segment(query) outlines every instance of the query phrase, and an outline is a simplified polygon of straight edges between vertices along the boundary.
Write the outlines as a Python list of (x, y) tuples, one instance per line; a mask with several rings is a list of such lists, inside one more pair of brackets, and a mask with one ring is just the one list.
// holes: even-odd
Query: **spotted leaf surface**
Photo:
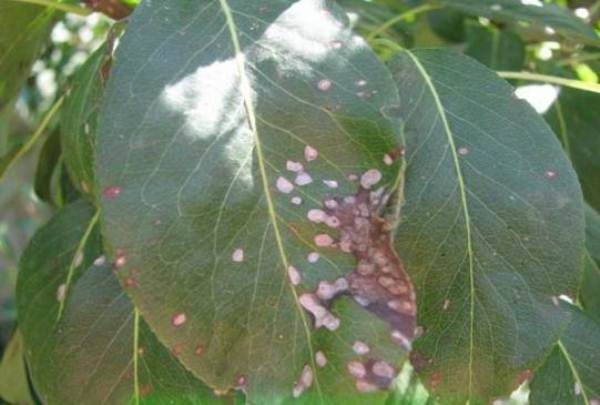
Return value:
[[(128, 403), (136, 399), (149, 403), (172, 401), (179, 403), (217, 403), (212, 393), (180, 365), (172, 353), (160, 344), (134, 309), (103, 256), (97, 230), (94, 226), (92, 207), (81, 201), (65, 207), (36, 234), (22, 259), (18, 283), (18, 312), (26, 356), (34, 385), (38, 393), (46, 403)], [(131, 288), (133, 281), (126, 284)]]
[(566, 324), (568, 317), (554, 305), (560, 294), (575, 296), (582, 266), (584, 231), (582, 200), (576, 178), (554, 135), (540, 117), (524, 102), (515, 98), (511, 87), (492, 72), (470, 58), (445, 51), (422, 50), (402, 53), (391, 66), (404, 99), (396, 111), (402, 117), (407, 144), (406, 204), (396, 238), (396, 246), (416, 284), (419, 310), (418, 319), (424, 331), (412, 354), (412, 362), (433, 394), (451, 403), (487, 403), (492, 398), (508, 394), (516, 386), (519, 374), (540, 363)]
[(593, 29), (582, 20), (577, 17), (569, 10), (554, 4), (550, 4), (540, 0), (433, 0), (432, 2), (473, 15), (482, 16), (512, 24), (519, 22), (550, 35), (558, 34), (565, 38), (598, 45), (600, 41), (598, 36)]
[(571, 320), (560, 340), (542, 366), (536, 371), (535, 376), (530, 386), (530, 401), (532, 405), (543, 404), (593, 404), (600, 401), (600, 324), (575, 306), (563, 302), (561, 306), (570, 314)]
[[(247, 392), (251, 402), (272, 403), (295, 400), (316, 403), (333, 399), (347, 403), (365, 403), (359, 392), (381, 401), (405, 356), (415, 331), (414, 292), (401, 261), (391, 248), (389, 224), (377, 216), (397, 181), (402, 151), (398, 126), (380, 113), (388, 106), (397, 105), (399, 97), (390, 74), (361, 39), (351, 33), (345, 15), (331, 2), (317, 0), (252, 2), (239, 0), (195, 1), (144, 1), (136, 10), (119, 47), (109, 81), (98, 133), (98, 174), (102, 197), (102, 229), (122, 281), (137, 273), (136, 286), (128, 291), (161, 341), (178, 352), (179, 360), (219, 392), (236, 388)], [(367, 264), (359, 278), (358, 263)]]

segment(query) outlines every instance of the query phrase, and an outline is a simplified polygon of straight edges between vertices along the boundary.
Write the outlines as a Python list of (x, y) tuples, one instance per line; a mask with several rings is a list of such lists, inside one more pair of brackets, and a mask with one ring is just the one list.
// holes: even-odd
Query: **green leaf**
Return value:
[(544, 364), (536, 373), (530, 387), (530, 401), (532, 405), (541, 404), (545, 405), (580, 404), (588, 405), (600, 400), (600, 324), (589, 317), (577, 307), (564, 303), (560, 305), (571, 315), (571, 320), (559, 341)]
[(56, 14), (54, 10), (35, 5), (9, 1), (3, 1), (0, 5), (0, 111), (16, 96), (24, 81), (28, 77), (31, 66), (37, 57), (44, 44), (47, 42), (50, 30)]
[(579, 178), (586, 201), (597, 210), (600, 210), (600, 158), (600, 138), (597, 131), (600, 126), (600, 118), (590, 106), (597, 106), (600, 102), (600, 95), (572, 89), (562, 88), (558, 99), (545, 116), (563, 144), (565, 150), (571, 160)]
[(600, 45), (600, 39), (593, 29), (567, 9), (554, 4), (550, 4), (541, 0), (531, 0), (527, 2), (519, 0), (429, 0), (435, 4), (438, 4), (476, 16), (481, 16), (508, 23), (515, 23), (520, 22), (528, 24), (541, 31), (547, 31), (546, 27), (550, 27), (563, 37), (593, 45)]
[(64, 163), (75, 186), (85, 194), (91, 193), (94, 182), (94, 148), (99, 110), (103, 98), (104, 86), (103, 69), (109, 59), (106, 43), (95, 51), (73, 77), (69, 94), (65, 101), (61, 114), (61, 141), (64, 152)]
[(4, 400), (8, 403), (25, 405), (34, 403), (29, 387), (24, 355), (22, 337), (19, 331), (16, 331), (5, 349), (4, 354), (0, 363), (0, 401)]
[(440, 37), (451, 42), (463, 42), (466, 36), (465, 22), (465, 18), (464, 14), (452, 9), (440, 9), (431, 11), (427, 14), (427, 18), (430, 28)]
[(584, 265), (584, 271), (579, 298), (580, 301), (587, 314), (600, 323), (600, 296), (598, 293), (600, 290), (600, 215), (593, 208), (586, 204), (585, 208), (586, 230), (586, 244), (587, 250)]
[[(64, 208), (45, 226), (37, 232), (22, 258), (17, 289), (17, 300), (19, 319), (33, 381), (37, 390), (47, 403), (127, 403), (131, 400), (152, 403), (212, 403), (208, 389), (181, 367), (172, 354), (160, 344), (134, 308), (101, 256), (101, 245), (95, 228), (92, 207), (80, 200)], [(136, 288), (133, 278), (126, 286)]]
[[(98, 178), (102, 193), (102, 232), (115, 260), (126, 262), (119, 274), (122, 278), (139, 268), (139, 287), (129, 292), (160, 340), (168, 346), (184, 344), (180, 359), (189, 369), (219, 391), (234, 388), (242, 381), (252, 403), (279, 403), (290, 399), (303, 370), (312, 370), (314, 381), (301, 398), (308, 404), (333, 399), (345, 404), (364, 403), (365, 398), (356, 394), (355, 379), (347, 370), (348, 362), (381, 359), (400, 367), (405, 352), (391, 339), (387, 319), (400, 317), (384, 307), (381, 319), (346, 295), (333, 300), (328, 310), (342, 322), (336, 330), (334, 318), (327, 318), (327, 327), (315, 328), (311, 315), (303, 309), (298, 299), (314, 292), (319, 282), (348, 275), (357, 266), (355, 257), (331, 247), (317, 247), (313, 237), (326, 232), (336, 239), (339, 232), (307, 220), (308, 209), (322, 208), (325, 198), (355, 195), (358, 185), (347, 176), (375, 168), (384, 175), (377, 186), (394, 186), (400, 161), (384, 164), (384, 156), (400, 145), (398, 129), (379, 112), (383, 107), (399, 103), (393, 79), (364, 42), (348, 30), (346, 16), (332, 3), (318, 0), (249, 2), (242, 0), (205, 3), (167, 0), (140, 3), (118, 48), (101, 115), (98, 136)], [(301, 163), (314, 182), (303, 186), (291, 184), (296, 177), (294, 162)], [(358, 356), (351, 347), (359, 340), (370, 346), (370, 355)], [(298, 269), (302, 280), (288, 279), (289, 265)], [(329, 361), (323, 369), (317, 366), (318, 351)], [(306, 256), (312, 251), (320, 253), (319, 260), (311, 264)], [(369, 394), (373, 401), (385, 399), (386, 391)], [(204, 356), (196, 356), (193, 349), (200, 344), (206, 347)], [(413, 318), (407, 314), (405, 326), (410, 329)], [(362, 390), (376, 388), (359, 381)], [(305, 384), (297, 385), (295, 394), (300, 395)], [(315, 160), (310, 147), (319, 153)], [(378, 384), (385, 387), (385, 377)]]
[(522, 69), (525, 58), (525, 45), (519, 36), (508, 30), (501, 30), (493, 26), (485, 27), (478, 25), (469, 25), (467, 31), (467, 47), (465, 50), (465, 54), (477, 60), (493, 70), (514, 70), (518, 71)]
[(39, 155), (34, 180), (34, 189), (37, 196), (42, 200), (48, 202), (52, 201), (51, 191), (52, 179), (53, 175), (59, 164), (61, 155), (60, 132), (55, 130), (45, 141)]
[(412, 354), (413, 364), (434, 396), (442, 398), (448, 403), (488, 403), (492, 398), (507, 395), (515, 387), (517, 376), (526, 368), (538, 364), (566, 323), (564, 315), (553, 306), (551, 297), (563, 294), (575, 295), (579, 280), (584, 238), (582, 199), (576, 178), (553, 133), (529, 105), (514, 97), (512, 88), (492, 72), (468, 57), (442, 50), (419, 50), (402, 52), (392, 67), (403, 100), (396, 112), (403, 119), (407, 148), (406, 204), (398, 231), (396, 246), (415, 282), (419, 299), (418, 321), (425, 329)]

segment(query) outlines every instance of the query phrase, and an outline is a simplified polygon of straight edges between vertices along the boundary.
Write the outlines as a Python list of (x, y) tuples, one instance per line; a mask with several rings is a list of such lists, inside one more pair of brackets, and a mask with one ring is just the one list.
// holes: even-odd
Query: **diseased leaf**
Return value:
[[(142, 398), (142, 403), (212, 403), (208, 389), (182, 368), (172, 354), (160, 344), (134, 309), (100, 254), (101, 248), (91, 206), (80, 201), (64, 208), (45, 226), (37, 232), (22, 258), (17, 289), (17, 301), (19, 318), (33, 381), (38, 391), (46, 403), (128, 403), (137, 396)], [(135, 280), (131, 279), (126, 286), (135, 289)]]
[(403, 100), (396, 113), (403, 119), (407, 146), (406, 204), (396, 239), (396, 246), (415, 282), (419, 304), (418, 322), (424, 329), (424, 335), (415, 342), (411, 360), (435, 398), (440, 397), (447, 403), (488, 403), (493, 398), (506, 395), (516, 388), (518, 375), (526, 368), (537, 365), (558, 337), (568, 319), (552, 303), (551, 297), (563, 294), (575, 295), (579, 280), (584, 238), (582, 199), (576, 178), (555, 137), (542, 119), (524, 102), (515, 98), (511, 87), (492, 72), (471, 59), (448, 51), (421, 50), (402, 53), (391, 66)]
[(107, 45), (105, 44), (95, 51), (73, 77), (69, 93), (61, 113), (61, 141), (64, 152), (64, 163), (75, 186), (85, 194), (91, 193), (94, 182), (94, 151), (95, 135), (97, 127), (99, 109), (101, 104), (104, 90), (104, 83), (103, 70), (109, 57), (107, 53)]
[(600, 39), (593, 29), (581, 19), (577, 17), (568, 9), (539, 0), (530, 0), (526, 1), (516, 0), (428, 0), (435, 3), (476, 16), (481, 16), (509, 23), (524, 22), (541, 31), (547, 31), (546, 26), (566, 38), (594, 45), (600, 45)]
[[(118, 273), (122, 280), (139, 270), (138, 286), (129, 293), (158, 337), (171, 348), (181, 345), (180, 361), (215, 389), (243, 388), (252, 403), (282, 403), (298, 395), (305, 404), (333, 400), (350, 405), (366, 401), (357, 391), (371, 391), (369, 400), (384, 400), (386, 387), (406, 356), (398, 340), (407, 346), (414, 332), (414, 306), (411, 286), (389, 245), (389, 233), (375, 216), (381, 196), (359, 188), (357, 175), (364, 187), (392, 187), (398, 174), (400, 145), (398, 128), (381, 114), (382, 107), (398, 104), (398, 94), (391, 77), (366, 44), (348, 30), (346, 15), (332, 3), (318, 0), (249, 2), (245, 0), (197, 2), (165, 0), (140, 3), (120, 44), (107, 88), (98, 131), (98, 178), (102, 192), (103, 234), (115, 261), (125, 264)], [(376, 268), (365, 266), (362, 271), (390, 271), (388, 290), (374, 282), (372, 291), (362, 292), (363, 281), (354, 270), (359, 255), (379, 260)], [(341, 234), (347, 235), (340, 245), (346, 253), (331, 245)], [(346, 294), (330, 301), (326, 296), (347, 288)], [(200, 357), (194, 351), (199, 345), (205, 349)], [(359, 245), (373, 249), (359, 254)], [(390, 336), (390, 325), (400, 330)], [(394, 290), (399, 300), (389, 300)], [(373, 203), (359, 204), (373, 197)]]
[(17, 94), (23, 82), (27, 77), (31, 67), (42, 47), (46, 42), (56, 14), (53, 9), (19, 2), (3, 1), (0, 4), (0, 111), (4, 108)]
[(596, 112), (595, 106), (600, 105), (600, 95), (584, 91), (562, 88), (559, 96), (545, 117), (548, 121), (561, 141), (566, 152), (570, 158), (578, 175), (586, 201), (597, 210), (600, 210), (600, 152), (600, 136), (598, 136), (598, 128), (600, 128), (600, 116)]
[(532, 405), (592, 404), (596, 401), (600, 401), (600, 325), (575, 306), (563, 303), (560, 305), (570, 314), (571, 320), (559, 341), (542, 367), (536, 371), (535, 376), (530, 386), (530, 401)]
[(29, 387), (25, 362), (21, 332), (16, 331), (4, 351), (0, 365), (0, 401), (4, 400), (8, 403), (12, 404), (27, 405), (34, 403)]
[(493, 26), (485, 27), (478, 25), (469, 25), (467, 31), (467, 47), (465, 50), (465, 54), (477, 60), (493, 70), (518, 71), (522, 69), (525, 59), (525, 45), (519, 36), (507, 30), (501, 30)]

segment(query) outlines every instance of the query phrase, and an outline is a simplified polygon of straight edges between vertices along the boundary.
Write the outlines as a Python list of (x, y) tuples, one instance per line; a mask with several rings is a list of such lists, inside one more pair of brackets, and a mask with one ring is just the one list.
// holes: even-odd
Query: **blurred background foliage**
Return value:
[[(30, 138), (69, 85), (69, 78), (104, 41), (115, 22), (109, 15), (119, 19), (140, 0), (90, 0), (80, 4), (72, 0), (60, 3), (73, 6), (84, 15), (54, 11), (47, 32), (25, 33), (24, 42), (36, 40), (35, 34), (41, 38), (39, 54), (26, 73), (27, 77), (16, 99), (0, 106), (0, 357), (6, 349), (14, 330), (16, 317), (14, 293), (19, 257), (35, 230), (48, 219), (54, 207), (61, 205), (69, 192), (75, 192), (62, 168), (59, 144), (52, 135), (57, 126), (59, 113), (50, 118), (39, 139), (20, 159), (10, 159)], [(384, 60), (389, 58), (399, 47), (447, 47), (466, 54), (499, 71), (529, 71), (576, 79), (589, 83), (598, 83), (600, 72), (600, 48), (562, 39), (550, 28), (540, 30), (518, 21), (496, 20), (476, 15), (469, 15), (455, 7), (437, 7), (445, 1), (434, 2), (407, 0), (337, 0), (346, 10), (357, 31), (365, 37)], [(529, 100), (537, 111), (544, 114), (559, 137), (578, 172), (591, 213), (600, 209), (600, 160), (597, 155), (600, 150), (600, 116), (598, 112), (600, 94), (561, 89), (552, 84), (512, 82), (519, 87), (515, 95)], [(545, 0), (567, 8), (600, 33), (600, 0)], [(397, 404), (427, 403), (427, 393), (417, 385), (410, 383), (410, 372), (399, 378), (397, 396), (390, 400)], [(522, 402), (524, 393), (517, 391), (509, 402)], [(0, 66), (7, 50), (0, 37)], [(0, 0), (0, 11), (11, 2), (22, 5), (14, 0)], [(7, 163), (15, 161), (1, 174)], [(90, 8), (101, 12), (91, 12)]]

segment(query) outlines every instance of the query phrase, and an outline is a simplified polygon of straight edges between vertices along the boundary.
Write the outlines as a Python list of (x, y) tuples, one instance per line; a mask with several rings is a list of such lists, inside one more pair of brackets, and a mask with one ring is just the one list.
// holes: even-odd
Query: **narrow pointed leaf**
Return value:
[(25, 360), (22, 336), (18, 330), (17, 330), (10, 340), (4, 351), (0, 365), (0, 401), (3, 400), (11, 404), (33, 404), (34, 402), (30, 391)]
[(574, 306), (564, 303), (561, 306), (570, 314), (571, 320), (558, 343), (542, 367), (536, 371), (535, 376), (530, 386), (530, 403), (534, 405), (575, 404), (590, 405), (600, 400), (600, 324)]
[[(302, 308), (299, 298), (314, 293), (320, 280), (331, 282), (354, 271), (356, 257), (328, 245), (326, 233), (335, 241), (339, 231), (306, 219), (309, 209), (323, 209), (326, 198), (355, 195), (359, 185), (347, 176), (372, 170), (364, 182), (391, 187), (399, 170), (397, 129), (379, 110), (398, 103), (397, 91), (388, 72), (362, 40), (350, 32), (345, 14), (332, 3), (318, 0), (249, 2), (245, 0), (196, 2), (166, 0), (141, 3), (132, 16), (131, 23), (120, 44), (108, 84), (98, 132), (98, 178), (102, 192), (103, 234), (115, 260), (125, 260), (121, 278), (138, 269), (138, 288), (129, 292), (158, 336), (168, 346), (182, 345), (180, 360), (215, 389), (243, 388), (253, 403), (279, 403), (298, 396), (309, 404), (334, 398), (341, 403), (365, 403), (354, 386), (366, 392), (388, 384), (387, 376), (374, 385), (371, 370), (361, 383), (346, 369), (350, 360), (368, 364), (380, 359), (397, 368), (404, 358), (404, 351), (390, 336), (389, 319), (400, 319), (383, 304), (380, 317), (345, 295), (332, 301), (327, 317), (317, 316), (326, 324), (317, 329), (312, 316)], [(400, 325), (412, 331), (414, 318), (408, 314)], [(370, 397), (382, 400), (387, 393), (377, 389)], [(379, 371), (396, 372), (379, 363)], [(194, 351), (199, 345), (205, 349), (200, 357)]]
[(104, 90), (105, 78), (103, 74), (108, 61), (107, 47), (105, 43), (95, 51), (73, 77), (68, 96), (65, 101), (61, 114), (61, 142), (64, 152), (64, 163), (75, 186), (81, 191), (86, 194), (90, 193), (94, 184), (94, 153), (95, 135), (97, 127), (98, 116)]
[(1, 1), (0, 6), (0, 111), (17, 95), (20, 88), (30, 71), (31, 67), (42, 47), (48, 39), (48, 35), (56, 14), (52, 9), (35, 5), (11, 1)]
[(413, 364), (433, 393), (449, 403), (489, 403), (491, 398), (508, 395), (517, 384), (517, 376), (526, 368), (538, 364), (565, 326), (566, 318), (552, 303), (551, 297), (562, 294), (575, 295), (579, 280), (584, 237), (582, 199), (576, 178), (555, 137), (543, 120), (524, 102), (515, 98), (511, 87), (492, 72), (471, 59), (448, 51), (420, 50), (402, 53), (392, 66), (400, 92), (405, 96), (397, 112), (404, 120), (408, 163), (403, 218), (397, 234), (397, 247), (416, 283), (419, 300), (418, 321), (425, 329), (412, 354)]
[[(210, 392), (180, 365), (170, 352), (159, 343), (144, 322), (136, 315), (128, 298), (107, 266), (99, 260), (101, 249), (98, 233), (93, 224), (93, 210), (89, 204), (80, 201), (65, 207), (45, 226), (37, 232), (22, 258), (17, 289), (17, 301), (19, 320), (32, 378), (37, 391), (46, 403), (129, 403), (137, 398), (147, 403), (163, 403), (169, 401), (180, 403), (212, 403)], [(72, 268), (74, 271), (70, 280), (68, 275)], [(132, 281), (128, 284), (132, 289), (136, 283)]]
[(513, 24), (519, 22), (528, 24), (542, 32), (551, 29), (551, 33), (556, 32), (565, 38), (594, 45), (600, 45), (600, 40), (593, 28), (588, 25), (581, 19), (577, 17), (568, 9), (539, 0), (522, 1), (518, 0), (431, 0), (435, 3), (473, 15), (485, 17)]

